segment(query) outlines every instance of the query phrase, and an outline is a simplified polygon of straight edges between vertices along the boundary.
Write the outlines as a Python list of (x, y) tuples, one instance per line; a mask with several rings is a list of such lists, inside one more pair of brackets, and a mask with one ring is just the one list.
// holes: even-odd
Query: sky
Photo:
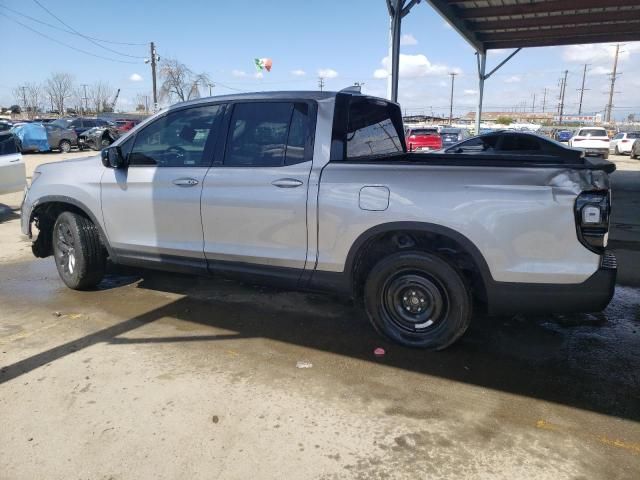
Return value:
[[(26, 82), (43, 82), (53, 72), (71, 73), (77, 85), (104, 81), (121, 90), (117, 110), (133, 109), (138, 95), (151, 95), (151, 71), (143, 59), (149, 56), (148, 42), (154, 41), (161, 61), (173, 57), (197, 72), (207, 73), (215, 84), (213, 95), (244, 91), (283, 90), (317, 90), (319, 76), (325, 77), (325, 90), (338, 90), (357, 82), (364, 83), (363, 93), (386, 97), (388, 67), (388, 15), (384, 0), (253, 0), (231, 1), (216, 0), (152, 1), (147, 0), (96, 2), (68, 0), (37, 0), (82, 36), (53, 28), (32, 19), (67, 29), (34, 0), (0, 0), (0, 30), (4, 39), (0, 47), (3, 60), (0, 75), (0, 106), (17, 103), (12, 90)], [(545, 87), (547, 111), (557, 108), (560, 76), (568, 69), (565, 113), (577, 113), (583, 65), (589, 63), (582, 113), (602, 113), (607, 102), (615, 46), (607, 44), (524, 49), (485, 83), (485, 111), (532, 110), (534, 94), (537, 111), (541, 110)], [(474, 50), (424, 2), (415, 7), (403, 21), (401, 54), (399, 100), (405, 112), (448, 115), (451, 83), (449, 73), (455, 72), (454, 115), (475, 110), (478, 86)], [(640, 42), (622, 45), (614, 101), (614, 115), (619, 120), (634, 112), (640, 118)], [(258, 75), (253, 63), (255, 58), (272, 58), (272, 71)], [(504, 58), (510, 51), (491, 51), (487, 60), (487, 72)], [(141, 45), (125, 45), (88, 40), (86, 36), (102, 40)]]

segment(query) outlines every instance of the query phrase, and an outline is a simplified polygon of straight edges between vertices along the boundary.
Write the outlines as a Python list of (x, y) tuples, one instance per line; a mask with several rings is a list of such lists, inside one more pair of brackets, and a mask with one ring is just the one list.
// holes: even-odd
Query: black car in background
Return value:
[(115, 124), (106, 124), (108, 125), (94, 127), (84, 132), (78, 136), (78, 142), (79, 148), (87, 147), (96, 150), (100, 150), (109, 146), (121, 135), (121, 133)]
[(460, 128), (447, 127), (440, 130), (440, 134), (442, 142), (442, 147), (445, 148), (466, 139), (470, 137), (469, 133), (466, 129)]

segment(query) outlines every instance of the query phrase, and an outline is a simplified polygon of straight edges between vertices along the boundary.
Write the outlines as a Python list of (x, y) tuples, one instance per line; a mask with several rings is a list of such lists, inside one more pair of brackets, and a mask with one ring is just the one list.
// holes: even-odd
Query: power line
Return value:
[(139, 62), (135, 62), (131, 61), (115, 59), (106, 57), (83, 50), (58, 40), (31, 27), (1, 12), (0, 11), (0, 16), (3, 16), (15, 22), (25, 28), (49, 40), (71, 49), (87, 55), (106, 60), (114, 62), (130, 64), (139, 64)]
[[(71, 30), (63, 28), (57, 26), (33, 17), (20, 12), (16, 10), (5, 5), (0, 5), (0, 7), (10, 11), (13, 13), (28, 19), (35, 22), (66, 33), (74, 34), (76, 33)], [(96, 38), (97, 37), (84, 36), (87, 38), (100, 42), (119, 45), (132, 46), (146, 46), (146, 43), (139, 43), (121, 42)]]
[(50, 15), (57, 20), (62, 24), (71, 30), (77, 35), (88, 40), (92, 43), (100, 48), (125, 57), (144, 59), (145, 57), (133, 55), (128, 54), (120, 52), (109, 47), (102, 45), (91, 38), (81, 33), (66, 23), (52, 12), (40, 3), (39, 0), (35, 0), (33, 1)]

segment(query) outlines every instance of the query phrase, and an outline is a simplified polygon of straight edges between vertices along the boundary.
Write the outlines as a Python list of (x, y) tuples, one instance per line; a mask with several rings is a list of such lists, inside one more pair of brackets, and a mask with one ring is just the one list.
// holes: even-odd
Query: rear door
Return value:
[(102, 179), (102, 207), (106, 232), (111, 245), (119, 255), (131, 258), (205, 268), (200, 202), (204, 177), (211, 163), (224, 105), (202, 105), (169, 111), (126, 140), (121, 146), (124, 155), (128, 155), (129, 167), (125, 169), (106, 169)]
[(16, 141), (14, 135), (5, 132), (0, 135), (0, 194), (10, 193), (19, 191), (23, 189), (26, 183), (25, 166), (22, 156), (18, 150)]
[(316, 105), (312, 102), (279, 101), (235, 103), (228, 113), (228, 124), (223, 161), (215, 162), (205, 178), (202, 196), (202, 217), (205, 255), (211, 268), (218, 268), (220, 261), (267, 266), (301, 269), (305, 267), (307, 248), (307, 199), (308, 183), (312, 162)]

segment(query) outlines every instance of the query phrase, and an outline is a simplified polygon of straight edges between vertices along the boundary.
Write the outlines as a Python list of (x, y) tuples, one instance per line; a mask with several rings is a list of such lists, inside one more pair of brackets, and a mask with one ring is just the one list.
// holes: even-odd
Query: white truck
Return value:
[(32, 247), (37, 258), (53, 255), (61, 279), (72, 289), (91, 289), (102, 280), (107, 259), (118, 264), (211, 275), (223, 275), (290, 288), (338, 292), (362, 303), (376, 331), (407, 346), (440, 349), (460, 338), (472, 320), (474, 308), (494, 313), (600, 311), (612, 300), (616, 274), (615, 258), (606, 252), (610, 210), (609, 174), (615, 167), (605, 160), (586, 160), (580, 153), (557, 144), (548, 150), (542, 137), (490, 139), (475, 146), (481, 153), (449, 148), (451, 153), (407, 153), (399, 105), (351, 91), (336, 92), (276, 92), (213, 97), (177, 104), (151, 117), (96, 156), (38, 166), (22, 207), (22, 231), (31, 237), (34, 223), (39, 231)]

